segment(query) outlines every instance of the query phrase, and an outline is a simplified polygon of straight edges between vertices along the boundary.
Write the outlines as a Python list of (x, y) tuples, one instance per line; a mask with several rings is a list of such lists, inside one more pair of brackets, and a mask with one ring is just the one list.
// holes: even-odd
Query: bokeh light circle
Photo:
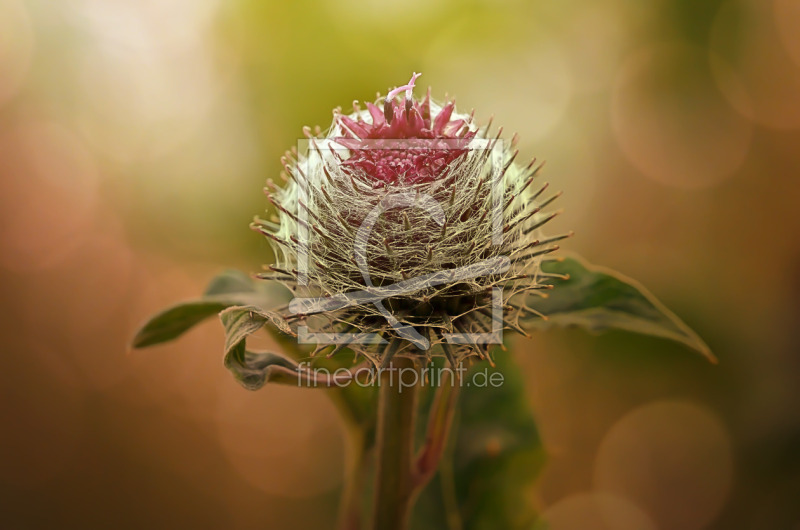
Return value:
[(774, 20), (777, 27), (779, 36), (784, 46), (796, 65), (800, 68), (800, 26), (800, 3), (796, 0), (774, 0), (773, 8), (774, 10)]
[(337, 414), (329, 409), (333, 406), (323, 392), (276, 385), (271, 385), (256, 393), (246, 391), (233, 381), (220, 388), (218, 436), (225, 455), (242, 478), (268, 495), (289, 498), (301, 498), (312, 497), (331, 490), (341, 482), (343, 472), (341, 463), (343, 450), (336, 420)]
[(743, 163), (748, 153), (752, 137), (752, 124), (732, 110), (718, 93), (711, 75), (708, 56), (704, 50), (682, 43), (667, 43), (637, 51), (625, 62), (618, 74), (612, 96), (612, 124), (618, 144), (630, 162), (646, 176), (662, 184), (683, 189), (706, 188), (717, 184), (734, 173)]
[(661, 401), (642, 406), (623, 417), (608, 431), (597, 452), (594, 475), (595, 484), (598, 489), (624, 496), (649, 513), (661, 530), (698, 530), (707, 526), (721, 510), (728, 496), (733, 477), (732, 448), (729, 434), (715, 414), (699, 405), (680, 401)]
[(541, 515), (544, 526), (548, 530), (659, 530), (646, 513), (634, 504), (624, 498), (606, 493), (594, 492), (569, 496), (546, 509)]
[(213, 63), (208, 34), (219, 6), (218, 0), (159, 2), (154, 0), (113, 2), (98, 0), (81, 0), (73, 6), (72, 20), (93, 44), (75, 60), (73, 83), (83, 111), (77, 122), (83, 134), (95, 149), (116, 162), (126, 163), (156, 158), (171, 153), (198, 135), (216, 104), (224, 77)]
[[(119, 336), (128, 330), (126, 315), (129, 310), (133, 256), (129, 248), (117, 237), (111, 235), (91, 234), (81, 237), (79, 245), (52, 271), (32, 277), (24, 298), (20, 301), (18, 311), (28, 332), (37, 334), (42, 343), (60, 352), (69, 362), (85, 387), (96, 389), (108, 389), (130, 374), (131, 364), (125, 359), (125, 340)], [(46, 322), (46, 333), (40, 332)]]
[[(800, 70), (789, 55), (798, 40), (796, 25), (790, 28), (790, 39), (781, 39), (778, 29), (797, 17), (781, 7), (781, 15), (787, 18), (776, 28), (771, 6), (766, 2), (747, 0), (730, 0), (721, 6), (714, 19), (709, 38), (709, 47), (712, 53), (726, 60), (725, 64), (719, 61), (712, 62), (712, 70), (720, 89), (730, 104), (743, 116), (764, 126), (779, 129), (800, 129)], [(743, 84), (731, 84), (732, 73)], [(720, 68), (722, 64), (727, 65), (732, 69)]]
[(97, 204), (99, 177), (94, 158), (77, 135), (67, 128), (57, 123), (32, 119), (24, 119), (0, 133), (0, 172), (4, 174), (0, 196), (0, 265), (10, 271), (35, 271), (54, 267), (69, 256), (80, 243), (82, 235), (88, 231)]

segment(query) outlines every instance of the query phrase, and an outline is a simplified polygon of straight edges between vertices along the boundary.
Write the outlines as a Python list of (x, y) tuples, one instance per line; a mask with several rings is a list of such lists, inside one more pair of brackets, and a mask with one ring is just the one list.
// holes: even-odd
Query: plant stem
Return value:
[(417, 473), (415, 486), (419, 489), (423, 488), (430, 480), (436, 472), (445, 449), (456, 408), (461, 382), (456, 380), (455, 372), (451, 372), (450, 376), (446, 375), (440, 378), (436, 392), (429, 414), (425, 440), (417, 458), (415, 469)]
[(348, 457), (348, 468), (341, 500), (339, 514), (338, 530), (360, 530), (362, 511), (360, 502), (363, 491), (367, 453), (366, 435), (363, 428), (354, 427), (349, 434), (351, 440)]
[(388, 367), (379, 372), (380, 382), (376, 448), (377, 466), (372, 530), (402, 530), (407, 528), (410, 515), (410, 508), (416, 492), (416, 466), (414, 454), (414, 434), (419, 384), (410, 386), (410, 377), (407, 372), (401, 381), (401, 373), (416, 369), (416, 364), (412, 359), (404, 357), (394, 357)]

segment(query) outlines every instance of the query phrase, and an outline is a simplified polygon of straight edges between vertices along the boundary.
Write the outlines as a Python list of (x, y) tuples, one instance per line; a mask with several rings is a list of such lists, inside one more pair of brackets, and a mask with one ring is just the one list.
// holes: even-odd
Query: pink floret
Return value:
[[(448, 165), (466, 153), (468, 143), (475, 135), (475, 131), (470, 131), (467, 122), (462, 119), (450, 120), (456, 104), (447, 102), (432, 122), (430, 108), (430, 93), (421, 102), (409, 97), (399, 102), (394, 98), (387, 98), (384, 109), (367, 102), (367, 109), (372, 122), (367, 122), (360, 116), (355, 119), (342, 115), (336, 116), (344, 136), (335, 140), (350, 151), (350, 156), (342, 162), (344, 169), (354, 173), (360, 173), (376, 185), (403, 183), (413, 184), (434, 181), (443, 176)], [(413, 88), (413, 81), (408, 85), (395, 89), (395, 93)]]

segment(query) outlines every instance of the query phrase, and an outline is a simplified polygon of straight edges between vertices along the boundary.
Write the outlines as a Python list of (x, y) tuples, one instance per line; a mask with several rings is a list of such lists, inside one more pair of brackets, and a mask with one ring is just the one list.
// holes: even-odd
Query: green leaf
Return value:
[(158, 313), (145, 322), (137, 332), (131, 342), (131, 348), (143, 348), (170, 341), (178, 337), (205, 319), (215, 315), (228, 307), (255, 301), (253, 295), (246, 296), (224, 295), (210, 296), (177, 304)]
[[(535, 514), (527, 498), (528, 490), (541, 470), (545, 459), (544, 449), (524, 391), (524, 381), (509, 352), (497, 352), (495, 369), (484, 362), (475, 365), (465, 377), (459, 403), (459, 410), (449, 450), (444, 456), (438, 474), (422, 493), (414, 515), (414, 528), (429, 529), (451, 528), (458, 520), (463, 530), (528, 529), (535, 519)], [(503, 374), (503, 383), (498, 386), (483, 383), (486, 376), (498, 371)]]
[(204, 320), (217, 314), (228, 307), (240, 305), (270, 306), (283, 302), (286, 296), (274, 286), (264, 285), (264, 282), (257, 282), (246, 274), (235, 270), (227, 270), (213, 278), (202, 297), (176, 304), (150, 317), (137, 332), (131, 342), (131, 348), (143, 348), (173, 340)]
[(527, 318), (525, 324), (536, 329), (546, 329), (556, 326), (575, 326), (598, 332), (615, 329), (663, 338), (679, 342), (704, 355), (712, 362), (716, 360), (703, 340), (638, 282), (610, 269), (591, 265), (576, 257), (568, 257), (562, 260), (545, 262), (542, 266), (543, 272), (568, 275), (568, 279), (562, 280), (558, 279), (552, 280), (554, 287), (545, 298), (528, 294), (525, 305), (547, 316), (546, 320), (538, 316)]

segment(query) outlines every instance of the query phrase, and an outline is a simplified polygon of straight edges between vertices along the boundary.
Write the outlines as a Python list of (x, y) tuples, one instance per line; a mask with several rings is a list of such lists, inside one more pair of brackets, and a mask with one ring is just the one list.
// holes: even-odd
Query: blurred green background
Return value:
[(550, 519), (552, 530), (799, 529), (800, 523), (800, 171), (800, 4), (796, 0), (554, 1), (411, 0), (403, 2), (220, 0), (0, 0), (0, 279), (2, 346), (0, 425), (0, 515), (3, 528), (327, 528), (334, 519), (345, 444), (333, 408), (323, 393), (276, 386), (248, 394), (221, 366), (222, 331), (213, 321), (173, 344), (127, 355), (126, 342), (141, 319), (164, 305), (199, 293), (212, 273), (231, 266), (254, 272), (271, 259), (267, 244), (246, 225), (267, 206), (261, 191), (265, 178), (278, 176), (282, 151), (295, 144), (303, 125), (329, 125), (332, 108), (371, 99), (419, 71), (437, 99), (455, 95), (460, 109), (520, 134), (521, 155), (547, 160), (546, 179), (563, 192), (564, 213), (550, 230), (575, 230), (568, 248), (639, 279), (702, 334), (721, 361), (716, 367), (676, 345), (620, 334), (595, 337), (567, 330), (516, 342), (515, 351), (550, 459), (539, 481), (526, 496)]

